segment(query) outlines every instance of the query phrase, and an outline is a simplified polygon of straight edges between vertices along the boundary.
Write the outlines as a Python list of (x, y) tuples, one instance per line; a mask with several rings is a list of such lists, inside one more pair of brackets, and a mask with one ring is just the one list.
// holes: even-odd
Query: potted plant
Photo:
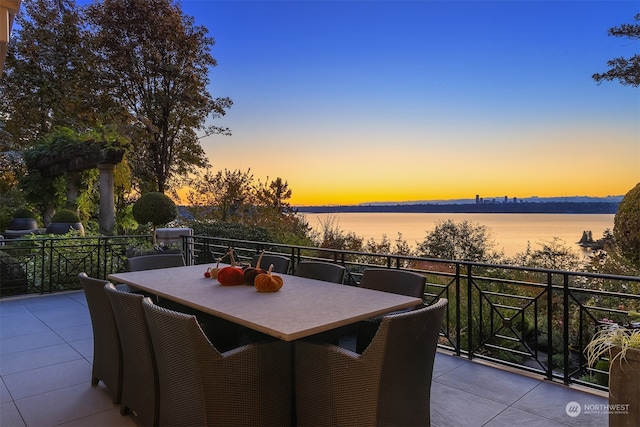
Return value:
[(32, 211), (26, 208), (19, 208), (14, 212), (12, 220), (9, 222), (8, 229), (11, 230), (33, 230), (38, 228), (38, 224)]
[(78, 231), (81, 236), (84, 236), (84, 228), (77, 213), (71, 210), (64, 209), (56, 212), (51, 218), (51, 222), (47, 228), (47, 233), (52, 234), (65, 234), (73, 230)]
[(604, 324), (585, 348), (585, 352), (589, 366), (594, 366), (603, 358), (609, 358), (609, 426), (640, 426), (640, 403), (637, 402), (640, 395), (640, 325), (638, 321), (640, 317), (637, 312), (631, 312), (630, 316), (633, 320), (626, 326), (622, 326), (615, 323)]

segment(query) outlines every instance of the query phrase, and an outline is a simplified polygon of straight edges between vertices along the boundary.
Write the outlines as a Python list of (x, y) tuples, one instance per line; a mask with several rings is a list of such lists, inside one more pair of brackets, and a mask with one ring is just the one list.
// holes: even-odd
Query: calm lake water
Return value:
[(508, 257), (525, 250), (529, 241), (533, 249), (539, 248), (539, 243), (550, 241), (555, 237), (562, 239), (568, 245), (575, 245), (576, 253), (581, 249), (577, 244), (585, 230), (591, 230), (594, 240), (601, 238), (606, 229), (613, 230), (614, 214), (466, 214), (402, 213), (335, 213), (327, 214), (305, 213), (304, 215), (312, 228), (319, 231), (327, 221), (333, 221), (333, 226), (346, 232), (351, 231), (367, 240), (372, 238), (379, 242), (385, 233), (390, 241), (396, 240), (398, 232), (402, 233), (402, 238), (414, 248), (425, 239), (426, 235), (433, 230), (439, 221), (450, 219), (456, 222), (467, 220), (487, 227), (498, 251), (501, 247)]

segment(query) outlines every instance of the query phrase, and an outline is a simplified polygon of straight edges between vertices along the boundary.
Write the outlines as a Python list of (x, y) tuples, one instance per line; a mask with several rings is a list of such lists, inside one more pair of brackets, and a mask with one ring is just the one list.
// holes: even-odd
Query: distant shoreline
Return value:
[(440, 204), (421, 203), (413, 204), (342, 205), (322, 206), (295, 206), (294, 209), (301, 213), (345, 213), (349, 212), (360, 213), (383, 213), (387, 212), (392, 213), (479, 213), (542, 214), (546, 213), (561, 214), (616, 214), (620, 202), (546, 202), (494, 203), (466, 204), (462, 203)]

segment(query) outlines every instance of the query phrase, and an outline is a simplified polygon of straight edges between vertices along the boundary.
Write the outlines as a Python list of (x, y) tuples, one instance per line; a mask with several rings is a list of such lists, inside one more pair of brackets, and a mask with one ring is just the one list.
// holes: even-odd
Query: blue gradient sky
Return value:
[(570, 196), (575, 195), (603, 196), (624, 194), (640, 181), (640, 90), (609, 81), (597, 86), (590, 75), (607, 70), (606, 60), (640, 52), (639, 42), (606, 35), (610, 27), (631, 22), (640, 9), (638, 1), (337, 1), (182, 1), (183, 10), (209, 29), (216, 42), (212, 52), (219, 65), (211, 71), (212, 94), (232, 97), (234, 105), (217, 125), (230, 127), (234, 135), (209, 137), (203, 143), (215, 170), (250, 169), (258, 179), (283, 177), (293, 191), (292, 204), (337, 204), (376, 201), (396, 201), (484, 197)]

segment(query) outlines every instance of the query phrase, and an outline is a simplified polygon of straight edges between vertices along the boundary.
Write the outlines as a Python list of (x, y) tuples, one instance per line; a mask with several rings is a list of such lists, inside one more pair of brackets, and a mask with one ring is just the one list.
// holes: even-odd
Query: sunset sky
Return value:
[(291, 204), (351, 204), (375, 201), (400, 201), (488, 197), (601, 196), (626, 194), (640, 179), (640, 90), (614, 82), (594, 83), (592, 73), (607, 71), (607, 60), (640, 52), (639, 42), (607, 35), (608, 28), (631, 22), (640, 9), (637, 1), (508, 1), (186, 1), (182, 2), (183, 10), (209, 29), (216, 42), (212, 51), (219, 65), (211, 71), (211, 94), (231, 97), (234, 104), (225, 117), (213, 123), (231, 128), (233, 136), (215, 136), (202, 140), (214, 170), (251, 170), (257, 180), (284, 178), (293, 191)]

